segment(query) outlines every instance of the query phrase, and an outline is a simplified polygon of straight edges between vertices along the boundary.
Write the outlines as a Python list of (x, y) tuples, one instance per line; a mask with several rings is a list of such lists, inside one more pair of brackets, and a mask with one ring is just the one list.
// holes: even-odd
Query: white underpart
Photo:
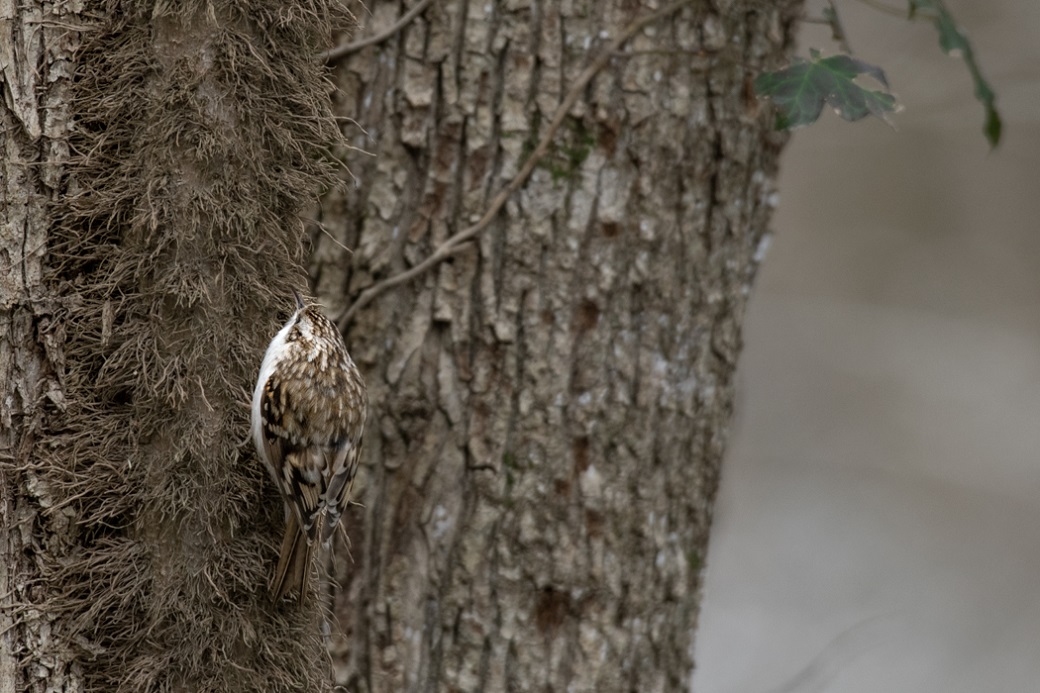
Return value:
[(298, 310), (287, 322), (270, 342), (261, 365), (257, 382), (253, 392), (251, 415), (251, 429), (255, 447), (260, 458), (264, 463), (279, 489), (282, 483), (265, 452), (262, 428), (262, 414), (261, 410), (264, 385), (271, 376), (286, 352), (286, 337), (298, 315)]

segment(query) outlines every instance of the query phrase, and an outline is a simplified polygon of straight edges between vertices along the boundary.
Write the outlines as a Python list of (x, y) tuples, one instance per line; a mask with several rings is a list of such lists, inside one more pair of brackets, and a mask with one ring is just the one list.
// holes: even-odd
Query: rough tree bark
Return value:
[(54, 587), (43, 580), (42, 556), (64, 556), (69, 551), (69, 512), (54, 509), (54, 492), (31, 463), (47, 411), (63, 410), (63, 325), (55, 319), (55, 298), (44, 283), (44, 259), (47, 255), (53, 205), (61, 190), (64, 165), (68, 157), (67, 134), (70, 123), (68, 99), (73, 70), (72, 54), (78, 45), (78, 33), (70, 28), (79, 19), (68, 3), (24, 1), (0, 3), (0, 163), (0, 693), (19, 693), (78, 690), (82, 678), (65, 639), (70, 629), (44, 606), (54, 595)]
[[(375, 157), (351, 156), (354, 180), (325, 199), (310, 270), (320, 294), (341, 315), (353, 356), (367, 375), (372, 411), (359, 507), (348, 517), (353, 557), (340, 561), (339, 682), (358, 691), (688, 691), (702, 567), (733, 396), (733, 376), (741, 341), (741, 322), (773, 206), (777, 157), (783, 142), (751, 95), (751, 79), (762, 67), (775, 67), (789, 49), (798, 2), (577, 0), (441, 0), (389, 38), (346, 55), (334, 75), (342, 94), (338, 113), (357, 120), (355, 142)], [(381, 283), (419, 265), (477, 222), (512, 181), (520, 187), (483, 229), (408, 280), (381, 292)], [(384, 31), (417, 2), (375, 4), (358, 39)], [(533, 157), (539, 157), (531, 176), (516, 180)], [(652, 15), (654, 19), (622, 41), (630, 27)], [(596, 74), (586, 87), (581, 82), (584, 69)]]

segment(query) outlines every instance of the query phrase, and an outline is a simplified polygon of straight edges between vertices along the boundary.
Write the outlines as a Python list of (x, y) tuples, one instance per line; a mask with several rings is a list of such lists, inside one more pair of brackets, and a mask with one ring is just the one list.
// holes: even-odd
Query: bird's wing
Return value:
[(275, 376), (270, 376), (257, 390), (254, 401), (254, 440), (261, 457), (280, 492), (284, 494), (285, 490), (282, 485), (280, 471), (283, 466), (288, 440), (282, 425), (284, 406), (281, 390)]
[(281, 494), (294, 514), (299, 526), (307, 537), (308, 543), (313, 540), (317, 532), (315, 521), (320, 511), (326, 484), (324, 473), (324, 455), (299, 435), (298, 426), (293, 415), (293, 404), (290, 400), (288, 388), (283, 387), (277, 375), (273, 373), (264, 385), (260, 404), (261, 432), (262, 446), (273, 478)]
[(322, 508), (322, 501), (325, 494), (326, 484), (324, 473), (324, 455), (321, 450), (312, 446), (308, 448), (294, 450), (286, 454), (282, 470), (282, 482), (287, 490), (287, 496), (309, 544), (313, 540), (318, 532), (318, 526), (316, 522)]
[(321, 538), (324, 545), (328, 545), (349, 500), (352, 484), (360, 461), (361, 437), (354, 441), (347, 441), (336, 448), (330, 456), (331, 460), (328, 486), (326, 494), (326, 515), (321, 534)]

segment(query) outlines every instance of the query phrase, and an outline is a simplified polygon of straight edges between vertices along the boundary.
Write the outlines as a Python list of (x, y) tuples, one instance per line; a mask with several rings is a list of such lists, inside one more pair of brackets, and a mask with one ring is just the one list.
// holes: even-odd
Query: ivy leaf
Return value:
[(995, 105), (996, 95), (982, 75), (975, 58), (974, 53), (965, 33), (959, 27), (941, 0), (909, 0), (909, 15), (912, 20), (920, 9), (928, 12), (939, 34), (940, 46), (945, 54), (963, 58), (974, 82), (976, 99), (983, 104), (985, 111), (985, 122), (983, 131), (991, 147), (996, 147), (1000, 140), (1002, 129), (1002, 122)]
[[(810, 50), (811, 59), (807, 61), (800, 59), (780, 71), (762, 73), (754, 80), (754, 90), (759, 97), (769, 97), (777, 108), (776, 129), (791, 129), (814, 123), (819, 117), (825, 103), (830, 106), (845, 120), (856, 121), (870, 114), (888, 122), (888, 114), (898, 109), (896, 98), (887, 91), (888, 85), (883, 71), (877, 67), (843, 54), (822, 58), (817, 50)], [(884, 91), (866, 89), (854, 81), (861, 75), (870, 76), (884, 87)]]

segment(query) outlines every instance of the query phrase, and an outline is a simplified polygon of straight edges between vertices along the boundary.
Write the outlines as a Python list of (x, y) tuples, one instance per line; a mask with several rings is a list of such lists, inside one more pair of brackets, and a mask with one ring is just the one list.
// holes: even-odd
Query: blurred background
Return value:
[[(696, 693), (967, 693), (1040, 690), (1040, 223), (1040, 3), (1035, 0), (945, 1), (969, 35), (984, 73), (996, 90), (1006, 129), (1000, 147), (991, 153), (981, 133), (983, 115), (964, 62), (942, 55), (933, 25), (893, 17), (854, 0), (836, 3), (857, 58), (882, 66), (906, 110), (895, 116), (896, 131), (877, 121), (848, 124), (827, 113), (820, 123), (796, 133), (784, 157), (775, 237), (752, 299), (740, 372), (738, 408), (717, 506), (697, 648)], [(826, 28), (806, 24), (801, 32), (800, 55), (812, 47), (837, 52)], [(821, 2), (810, 2), (810, 15), (820, 16)]]

